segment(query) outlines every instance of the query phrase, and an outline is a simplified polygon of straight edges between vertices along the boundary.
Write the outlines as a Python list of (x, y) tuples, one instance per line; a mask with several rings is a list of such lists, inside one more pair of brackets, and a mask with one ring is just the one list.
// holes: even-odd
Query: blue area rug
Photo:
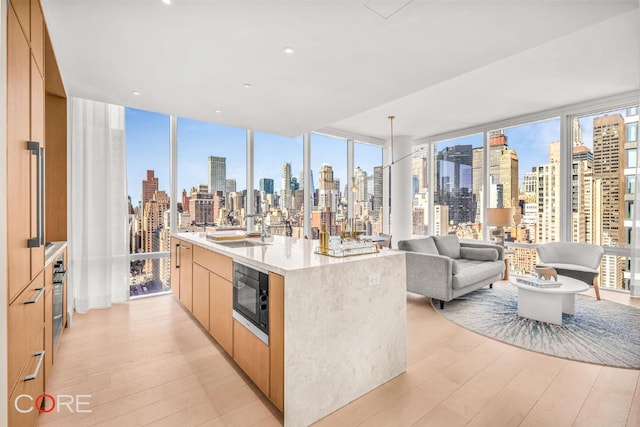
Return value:
[(568, 359), (616, 367), (640, 369), (640, 309), (604, 300), (598, 301), (594, 298), (582, 295), (576, 295), (576, 315), (563, 314), (563, 326), (555, 325), (519, 317), (517, 313), (517, 289), (510, 285), (495, 285), (493, 289), (483, 288), (447, 303), (442, 311), (434, 304), (435, 311), (457, 324), (472, 331), (497, 340), (533, 351)]

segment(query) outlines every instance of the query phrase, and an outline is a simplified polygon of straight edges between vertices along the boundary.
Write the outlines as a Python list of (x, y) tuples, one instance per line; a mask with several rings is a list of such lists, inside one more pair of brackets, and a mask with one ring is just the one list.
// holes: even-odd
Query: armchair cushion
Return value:
[(439, 253), (433, 238), (431, 237), (427, 237), (425, 238), (414, 239), (408, 240), (403, 240), (398, 242), (398, 249), (406, 251), (424, 253), (434, 255), (439, 255)]
[(460, 243), (458, 237), (455, 235), (450, 235), (448, 236), (433, 236), (433, 238), (439, 254), (454, 259), (460, 259)]
[(482, 248), (460, 247), (460, 257), (465, 259), (483, 261), (494, 261), (498, 260), (498, 251), (492, 248)]

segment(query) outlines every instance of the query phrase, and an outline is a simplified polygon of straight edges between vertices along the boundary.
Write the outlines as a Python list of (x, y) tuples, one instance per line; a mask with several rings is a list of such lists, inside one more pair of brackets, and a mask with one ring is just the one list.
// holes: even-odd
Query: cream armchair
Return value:
[(582, 243), (560, 242), (552, 242), (539, 245), (536, 250), (542, 265), (554, 268), (558, 274), (574, 278), (594, 286), (597, 300), (600, 300), (599, 288), (597, 278), (599, 274), (599, 269), (604, 251), (602, 246)]

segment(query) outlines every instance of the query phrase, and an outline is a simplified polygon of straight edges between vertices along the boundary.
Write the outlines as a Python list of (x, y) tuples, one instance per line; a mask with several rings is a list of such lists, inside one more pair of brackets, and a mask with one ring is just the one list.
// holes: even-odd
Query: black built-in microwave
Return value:
[(267, 337), (269, 333), (269, 300), (268, 296), (269, 286), (268, 272), (237, 262), (233, 262), (233, 309), (260, 331)]

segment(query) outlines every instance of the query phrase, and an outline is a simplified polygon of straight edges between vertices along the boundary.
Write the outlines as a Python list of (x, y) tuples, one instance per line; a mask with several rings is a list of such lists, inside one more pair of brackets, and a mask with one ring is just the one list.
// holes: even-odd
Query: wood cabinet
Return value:
[(269, 396), (269, 387), (270, 379), (269, 368), (269, 347), (264, 343), (250, 331), (237, 321), (233, 319), (233, 357), (236, 362), (265, 395)]
[(34, 427), (39, 412), (35, 410), (25, 413), (19, 412), (15, 406), (23, 410), (32, 409), (34, 404), (31, 398), (35, 399), (44, 393), (44, 373), (43, 358), (45, 354), (41, 353), (43, 338), (43, 329), (40, 329), (33, 342), (33, 348), (39, 348), (41, 351), (33, 351), (27, 358), (23, 368), (19, 374), (19, 380), (13, 391), (10, 395), (8, 409), (8, 426), (15, 427)]
[(31, 16), (30, 32), (31, 36), (30, 41), (32, 52), (39, 74), (43, 79), (45, 74), (44, 71), (45, 60), (44, 56), (45, 42), (44, 43), (45, 35), (45, 31), (44, 20), (42, 10), (38, 0), (30, 0), (30, 18)]
[(178, 262), (179, 258), (180, 240), (176, 238), (172, 237), (171, 239), (170, 254), (170, 283), (171, 289), (173, 294), (178, 298), (180, 297), (180, 275), (179, 264)]
[(269, 397), (278, 409), (284, 412), (284, 277), (274, 273), (269, 273), (269, 342), (270, 364), (270, 388)]
[(198, 264), (193, 263), (193, 314), (200, 323), (205, 329), (209, 329), (209, 278), (210, 274), (208, 270)]
[(192, 293), (192, 244), (182, 241), (181, 240), (178, 253), (179, 259), (179, 277), (180, 275), (179, 284), (180, 289), (179, 292), (179, 298), (183, 305), (192, 313), (193, 296)]
[(9, 306), (7, 319), (8, 323), (8, 365), (8, 379), (7, 384), (10, 392), (19, 382), (19, 374), (35, 352), (44, 350), (43, 334), (44, 322), (44, 298), (45, 285), (44, 272), (43, 270)]
[(26, 40), (29, 41), (31, 32), (30, 25), (31, 13), (30, 9), (32, 0), (10, 0), (11, 5), (15, 11), (15, 13), (17, 16), (17, 21), (23, 32)]
[(210, 289), (209, 296), (209, 331), (219, 344), (231, 355), (233, 355), (233, 287), (232, 282), (214, 273), (210, 273), (209, 280)]
[(9, 302), (13, 300), (31, 280), (31, 252), (27, 244), (31, 234), (31, 155), (26, 143), (30, 138), (30, 51), (28, 43), (24, 36), (13, 8), (9, 8), (7, 16), (7, 180), (7, 198), (8, 202), (7, 217), (7, 241)]

